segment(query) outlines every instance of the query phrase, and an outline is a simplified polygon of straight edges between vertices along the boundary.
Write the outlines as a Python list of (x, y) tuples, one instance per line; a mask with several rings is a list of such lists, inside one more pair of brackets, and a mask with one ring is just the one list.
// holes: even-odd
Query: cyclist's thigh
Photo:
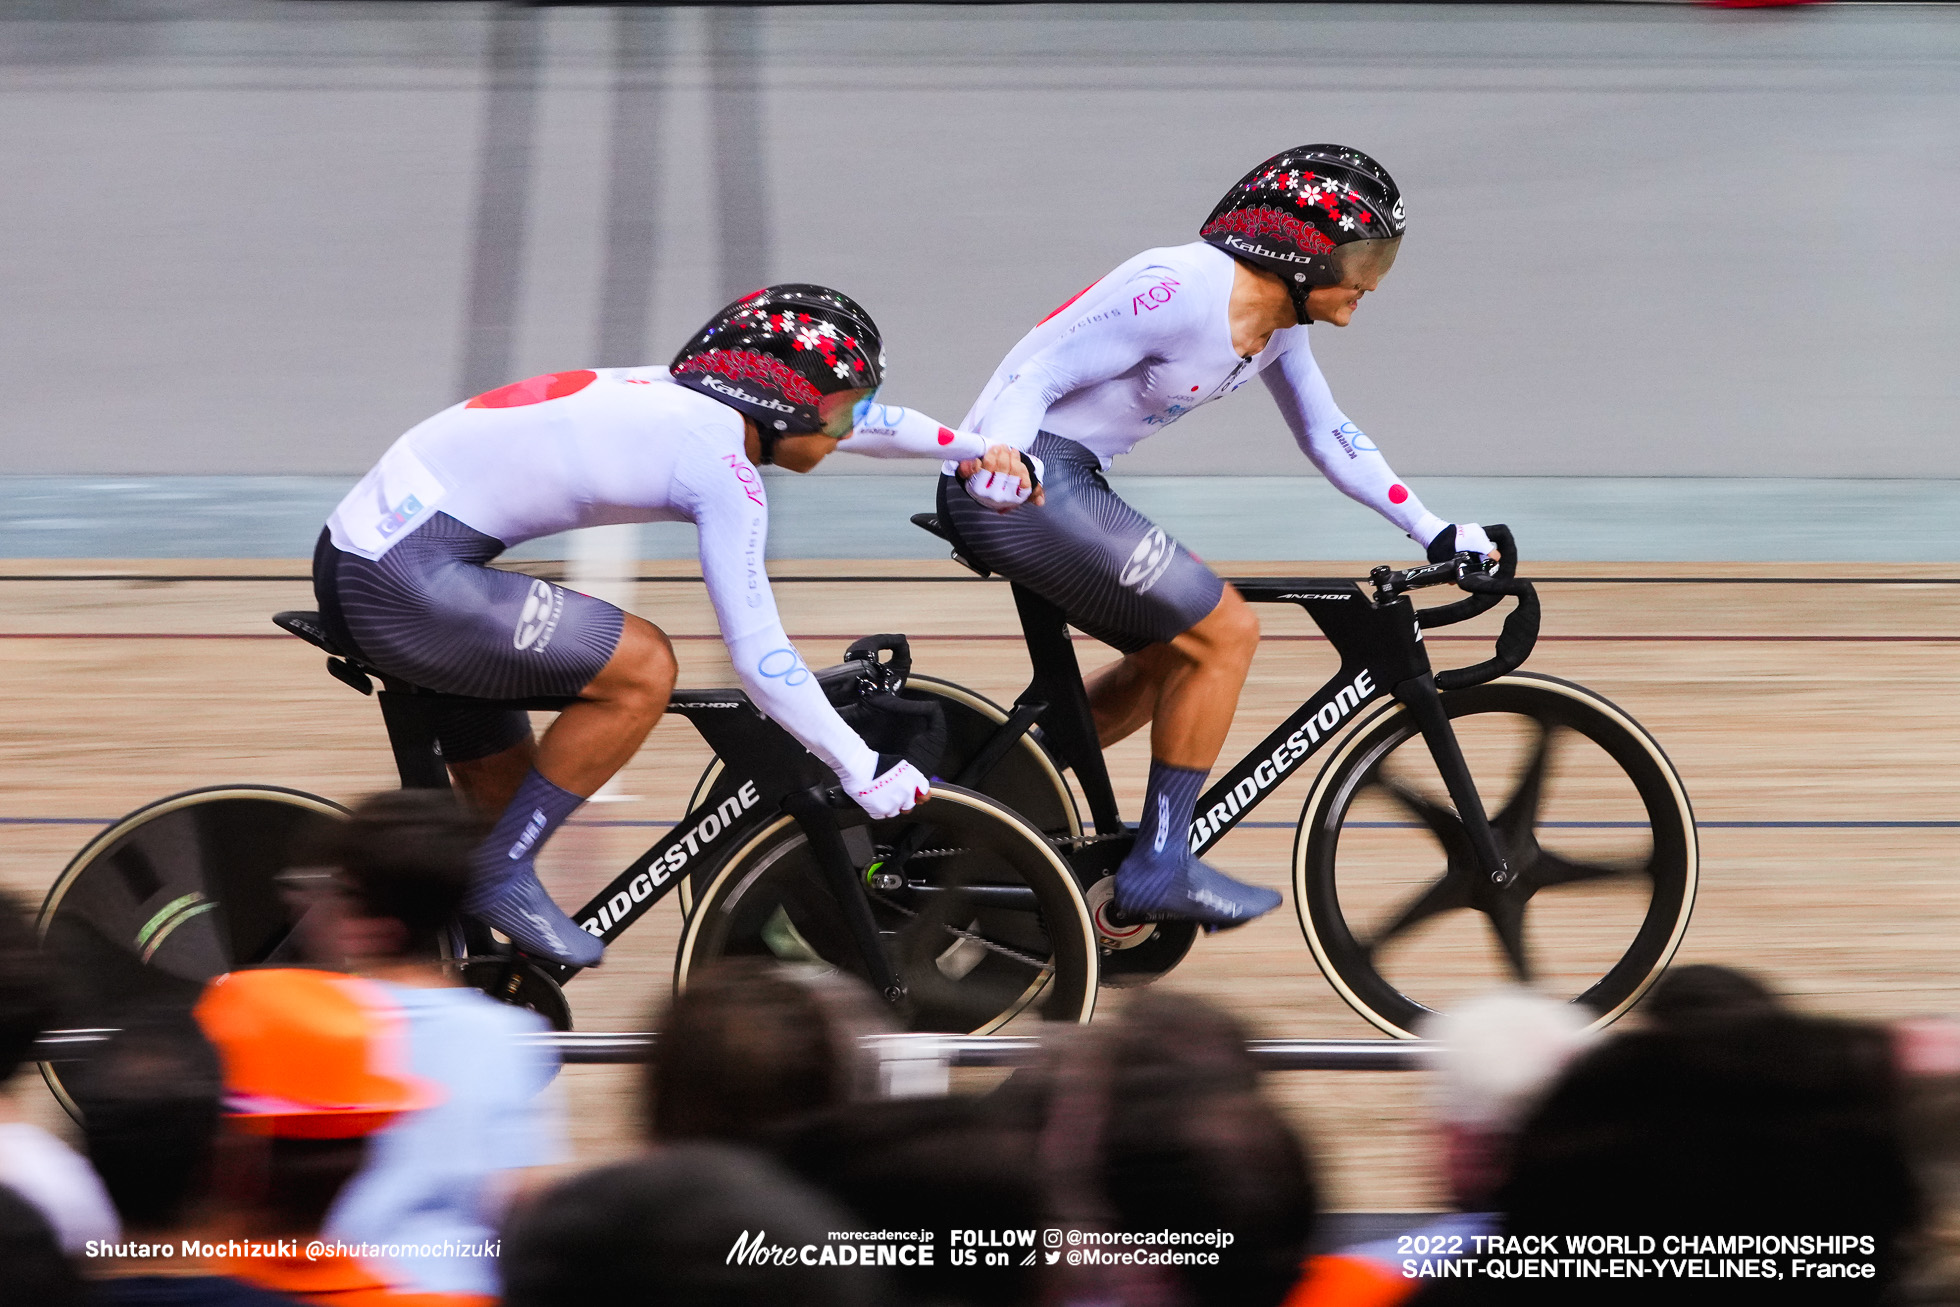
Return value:
[(610, 660), (619, 642), (624, 614), (610, 604), (545, 581), (482, 565), (502, 549), (501, 543), (439, 513), (377, 561), (340, 552), (330, 578), (341, 619), (363, 656), (379, 669), (440, 692), (486, 698), (577, 695)]
[(1109, 489), (1094, 455), (1076, 443), (1043, 432), (1032, 449), (1044, 462), (1045, 506), (1024, 505), (1004, 515), (971, 500), (956, 477), (941, 477), (939, 510), (977, 562), (1043, 596), (1064, 610), (1071, 624), (1127, 653), (1170, 640), (1197, 624), (1219, 604), (1224, 584), (1206, 565)]

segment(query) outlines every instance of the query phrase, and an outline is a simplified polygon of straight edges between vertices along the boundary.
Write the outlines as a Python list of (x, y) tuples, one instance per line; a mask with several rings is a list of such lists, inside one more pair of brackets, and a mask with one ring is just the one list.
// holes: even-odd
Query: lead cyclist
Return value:
[(438, 747), (461, 791), (496, 823), (478, 851), (464, 908), (531, 954), (580, 968), (599, 964), (604, 946), (559, 909), (538, 880), (534, 860), (554, 831), (637, 751), (664, 711), (678, 671), (670, 642), (654, 624), (571, 589), (486, 565), (511, 545), (572, 529), (612, 523), (684, 520), (696, 525), (702, 574), (737, 675), (756, 706), (828, 765), (872, 817), (893, 817), (928, 797), (929, 781), (905, 760), (873, 751), (835, 712), (783, 629), (763, 563), (769, 516), (760, 463), (806, 473), (838, 446), (874, 456), (985, 457), (1002, 469), (1000, 506), (1011, 506), (1025, 470), (1015, 450), (987, 451), (984, 442), (910, 410), (874, 403), (885, 356), (875, 323), (852, 299), (824, 287), (791, 283), (758, 290), (721, 310), (667, 366), (562, 371), (510, 384), (446, 409), (403, 434), (334, 510), (315, 550), (314, 581), (323, 621), (337, 644), (377, 669), (446, 694), (490, 699), (577, 696), (536, 741), (525, 712), (450, 705), (439, 714)]
[[(1150, 723), (1152, 763), (1137, 842), (1115, 875), (1115, 908), (1131, 920), (1195, 920), (1215, 929), (1245, 923), (1280, 905), (1280, 893), (1235, 881), (1194, 858), (1185, 842), (1193, 805), (1224, 743), (1259, 636), (1258, 620), (1234, 589), (1111, 490), (1103, 475), (1115, 458), (1186, 413), (1261, 377), (1309, 460), (1345, 494), (1384, 515), (1438, 561), (1458, 550), (1493, 552), (1478, 524), (1453, 525), (1427, 510), (1373, 443), (1336, 405), (1309, 346), (1308, 323), (1345, 326), (1394, 261), (1405, 226), (1401, 194), (1381, 165), (1353, 148), (1318, 143), (1287, 150), (1252, 169), (1215, 207), (1194, 244), (1145, 250), (1066, 302), (1023, 337), (1003, 360), (962, 424), (991, 447), (980, 457), (947, 463), (939, 488), (940, 515), (970, 558), (1052, 600), (1080, 628), (1125, 654), (1086, 679), (1100, 742), (1105, 748)], [(1023, 451), (1042, 485), (1007, 515), (979, 496), (1009, 471), (1008, 452)]]

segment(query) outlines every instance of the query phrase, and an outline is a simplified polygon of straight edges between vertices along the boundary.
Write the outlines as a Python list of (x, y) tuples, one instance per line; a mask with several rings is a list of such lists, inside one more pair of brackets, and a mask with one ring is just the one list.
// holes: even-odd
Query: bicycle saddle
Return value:
[(282, 629), (318, 647), (329, 654), (341, 657), (348, 657), (330, 638), (318, 611), (290, 610), (277, 613), (272, 618), (273, 622)]
[(936, 513), (921, 513), (911, 515), (909, 520), (915, 525), (953, 546), (952, 559), (982, 578), (991, 576), (991, 570), (970, 559), (961, 552), (963, 547)]

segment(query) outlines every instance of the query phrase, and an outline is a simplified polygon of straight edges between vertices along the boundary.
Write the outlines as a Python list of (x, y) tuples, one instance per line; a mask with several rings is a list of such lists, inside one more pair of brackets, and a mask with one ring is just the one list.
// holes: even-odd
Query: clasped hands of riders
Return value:
[(1483, 529), (1431, 514), (1333, 400), (1306, 338), (1309, 322), (1344, 326), (1391, 266), (1405, 226), (1400, 191), (1377, 162), (1348, 147), (1311, 144), (1274, 156), (1233, 185), (1190, 244), (1145, 250), (1051, 312), (1011, 349), (957, 429), (878, 399), (886, 355), (871, 316), (841, 292), (804, 283), (765, 287), (721, 309), (665, 367), (583, 369), (520, 380), (444, 410), (404, 434), (336, 508), (315, 550), (315, 588), (329, 633), (376, 668), (442, 693), (481, 700), (576, 696), (538, 739), (522, 711), (448, 705), (437, 724), (438, 745), (461, 792), (495, 822), (479, 853), (466, 908), (528, 953), (579, 967), (600, 962), (599, 923), (572, 921), (541, 886), (534, 863), (553, 831), (636, 752), (664, 710), (678, 671), (670, 642), (652, 623), (573, 590), (486, 565), (509, 546), (552, 533), (610, 522), (688, 520), (698, 531), (702, 572), (735, 672), (756, 706), (824, 762), (872, 818), (895, 818), (929, 797), (931, 782), (907, 761), (875, 752), (838, 716), (782, 627), (761, 560), (768, 527), (763, 463), (807, 472), (833, 451), (940, 460), (939, 517), (969, 558), (1059, 604), (1073, 624), (1124, 655), (1084, 679), (1103, 746), (1149, 725), (1152, 761), (1137, 842), (1116, 873), (1116, 910), (1131, 917), (1236, 926), (1278, 906), (1280, 894), (1224, 876), (1189, 853), (1191, 808), (1224, 741), (1258, 637), (1257, 618), (1229, 585), (1112, 490), (1102, 474), (1115, 458), (1181, 415), (1261, 377), (1307, 456), (1341, 491), (1379, 511), (1435, 556), (1492, 549)]

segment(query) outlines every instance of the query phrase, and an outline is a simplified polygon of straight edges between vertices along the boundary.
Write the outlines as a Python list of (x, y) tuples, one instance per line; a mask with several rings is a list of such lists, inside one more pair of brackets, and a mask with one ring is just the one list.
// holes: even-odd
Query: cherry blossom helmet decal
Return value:
[(1288, 149), (1254, 168), (1224, 196), (1201, 228), (1201, 237), (1243, 261), (1277, 273), (1285, 280), (1303, 322), (1305, 293), (1316, 286), (1351, 285), (1372, 291), (1393, 263), (1405, 225), (1402, 195), (1385, 168), (1360, 151), (1334, 144), (1312, 144)]
[(677, 353), (669, 367), (674, 380), (739, 410), (758, 424), (766, 457), (777, 436), (804, 431), (848, 436), (850, 404), (826, 399), (845, 392), (876, 389), (882, 383), (885, 361), (881, 338), (869, 314), (848, 296), (820, 285), (778, 284), (751, 293), (724, 307)]

